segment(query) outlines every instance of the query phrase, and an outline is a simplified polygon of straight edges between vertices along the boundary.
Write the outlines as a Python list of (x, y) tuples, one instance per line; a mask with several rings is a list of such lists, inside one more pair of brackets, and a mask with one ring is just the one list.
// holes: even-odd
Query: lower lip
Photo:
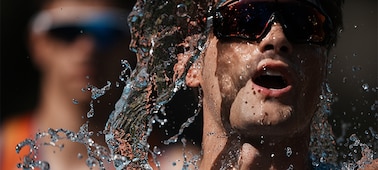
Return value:
[(287, 86), (287, 87), (280, 89), (269, 89), (258, 85), (254, 83), (253, 83), (252, 87), (256, 92), (265, 96), (277, 98), (278, 97), (280, 97), (288, 93), (292, 90), (292, 86), (290, 85)]

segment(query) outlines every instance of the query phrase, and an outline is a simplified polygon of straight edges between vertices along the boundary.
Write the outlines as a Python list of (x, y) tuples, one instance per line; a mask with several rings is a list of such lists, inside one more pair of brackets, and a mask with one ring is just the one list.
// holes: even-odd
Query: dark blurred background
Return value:
[(7, 117), (33, 108), (36, 102), (38, 91), (38, 73), (34, 67), (28, 53), (26, 45), (27, 25), (32, 13), (30, 6), (31, 1), (6, 0), (2, 0), (0, 6), (1, 4), (1, 31), (0, 35), (1, 39), (0, 44), (0, 48), (1, 54), (0, 58), (1, 70), (1, 92), (1, 106), (0, 104), (1, 123)]
[(377, 10), (378, 8), (376, 0), (345, 0), (344, 13), (344, 29), (340, 34), (340, 38), (336, 47), (331, 53), (330, 57), (335, 58), (332, 63), (331, 73), (329, 77), (330, 86), (334, 94), (334, 98), (335, 102), (332, 106), (333, 112), (328, 121), (333, 125), (333, 130), (339, 143), (340, 150), (344, 150), (349, 147), (345, 143), (351, 144), (346, 139), (354, 133), (361, 139), (361, 142), (369, 144), (375, 153), (375, 157), (378, 157), (378, 77), (378, 47), (377, 42), (378, 36), (377, 21), (378, 17)]
[[(378, 68), (377, 53), (378, 49), (377, 40), (378, 39), (377, 32), (377, 0), (346, 0), (344, 8), (344, 28), (340, 35), (340, 39), (335, 49), (331, 52), (332, 66), (329, 77), (330, 86), (334, 93), (335, 102), (332, 106), (333, 112), (329, 120), (333, 126), (334, 132), (340, 143), (343, 143), (347, 137), (354, 133), (361, 138), (362, 142), (369, 143), (376, 153), (378, 149), (378, 84)], [(26, 48), (26, 29), (31, 12), (28, 8), (30, 1), (5, 0), (1, 0), (1, 35), (0, 49), (1, 53), (0, 59), (1, 67), (1, 84), (0, 123), (10, 116), (33, 108), (36, 103), (38, 91), (38, 74), (32, 63)]]

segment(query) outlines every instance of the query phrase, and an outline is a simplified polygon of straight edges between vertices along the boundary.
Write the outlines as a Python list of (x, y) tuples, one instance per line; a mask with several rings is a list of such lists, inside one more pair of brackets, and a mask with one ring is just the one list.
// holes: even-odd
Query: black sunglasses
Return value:
[(119, 29), (110, 27), (111, 26), (92, 24), (66, 24), (57, 26), (54, 27), (49, 29), (47, 32), (50, 36), (56, 39), (63, 41), (67, 43), (71, 43), (81, 36), (88, 35), (92, 37), (94, 37), (97, 46), (102, 47), (107, 47), (113, 43), (121, 37), (126, 35), (126, 31), (123, 31)]
[(218, 39), (239, 38), (259, 42), (264, 38), (269, 31), (271, 26), (275, 21), (282, 25), (285, 35), (289, 41), (296, 43), (313, 43), (323, 45), (327, 45), (331, 40), (333, 35), (331, 33), (332, 24), (329, 18), (317, 8), (313, 5), (309, 3), (301, 2), (280, 3), (274, 2), (253, 2), (250, 0), (237, 0), (235, 1), (227, 2), (216, 8), (215, 14), (213, 22), (214, 33)]

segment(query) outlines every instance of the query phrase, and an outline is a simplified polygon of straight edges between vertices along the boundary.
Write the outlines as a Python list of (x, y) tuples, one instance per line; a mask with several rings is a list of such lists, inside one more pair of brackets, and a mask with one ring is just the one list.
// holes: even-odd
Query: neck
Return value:
[(89, 103), (81, 101), (80, 100), (78, 104), (74, 104), (73, 101), (74, 97), (60, 89), (55, 85), (50, 85), (49, 83), (45, 83), (43, 87), (42, 85), (40, 99), (37, 107), (35, 111), (36, 117), (35, 121), (37, 125), (38, 130), (45, 131), (49, 128), (58, 129), (56, 128), (61, 128), (73, 131), (78, 131), (80, 126), (84, 123), (86, 119), (85, 115), (89, 110)]
[(261, 138), (261, 137), (249, 139), (242, 139), (240, 146), (240, 154), (238, 162), (240, 169), (290, 169), (290, 167), (297, 169), (308, 169), (310, 166), (308, 159), (308, 153), (309, 133), (304, 134), (296, 134), (288, 138)]
[[(203, 147), (204, 153), (201, 167), (205, 167), (202, 165), (212, 165), (211, 169), (223, 169), (230, 166), (229, 162), (231, 161), (233, 166), (237, 169), (290, 169), (290, 167), (297, 169), (307, 169), (310, 167), (310, 163), (308, 159), (309, 144), (309, 133), (305, 133), (301, 134), (296, 134), (288, 138), (270, 138), (258, 136), (259, 137), (243, 137), (237, 134), (226, 137), (224, 135), (225, 141), (219, 140), (215, 141), (215, 136), (211, 137), (204, 135)], [(214, 153), (218, 153), (215, 157)], [(211, 156), (208, 154), (214, 154)], [(205, 168), (210, 169), (210, 167)]]
[(230, 169), (230, 166), (243, 170), (256, 169), (291, 169), (290, 167), (297, 169), (303, 169), (305, 170), (310, 168), (309, 153), (310, 128), (301, 132), (296, 133), (290, 136), (266, 136), (256, 135), (244, 136), (236, 132), (231, 133), (222, 126), (221, 120), (216, 115), (218, 114), (210, 114), (212, 109), (204, 105), (204, 124), (202, 148), (203, 150), (203, 157), (201, 161), (200, 169), (208, 170), (223, 169)]
[[(38, 105), (34, 112), (35, 112), (34, 120), (35, 132), (47, 132), (49, 128), (53, 129), (57, 129), (61, 128), (75, 132), (78, 132), (81, 125), (87, 120), (85, 116), (89, 109), (89, 103), (81, 101), (77, 104), (75, 104), (71, 101), (75, 98), (66, 93), (56, 85), (45, 82), (41, 88), (41, 93)], [(85, 162), (86, 156), (86, 149), (84, 145), (64, 139), (61, 139), (54, 144), (57, 146), (65, 146), (62, 148), (44, 145), (39, 148), (40, 159), (49, 162), (51, 169), (56, 169), (58, 170), (67, 168), (70, 169), (79, 169), (78, 167), (86, 168)], [(47, 142), (48, 144), (51, 138), (47, 136), (38, 140), (37, 143), (42, 143)], [(79, 153), (83, 155), (83, 159), (78, 159), (78, 155)], [(59, 136), (65, 137), (64, 133), (59, 133)], [(80, 94), (80, 89), (77, 90)]]

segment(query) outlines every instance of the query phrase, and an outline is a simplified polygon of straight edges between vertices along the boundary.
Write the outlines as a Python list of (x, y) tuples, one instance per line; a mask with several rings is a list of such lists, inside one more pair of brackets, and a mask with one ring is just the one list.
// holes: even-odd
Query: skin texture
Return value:
[[(204, 122), (203, 147), (204, 153), (200, 169), (218, 169), (230, 159), (232, 163), (225, 166), (239, 169), (252, 169), (256, 168), (267, 169), (287, 169), (291, 165), (299, 169), (306, 169), (310, 167), (307, 154), (308, 150), (309, 130), (311, 119), (317, 108), (322, 82), (324, 78), (325, 61), (327, 52), (325, 47), (305, 44), (293, 44), (289, 42), (284, 33), (280, 24), (276, 22), (260, 43), (240, 40), (223, 41), (211, 35), (207, 50), (201, 61), (189, 70), (187, 78), (187, 85), (194, 87), (200, 85), (203, 91)], [(288, 85), (284, 88), (280, 89), (267, 88), (254, 82), (256, 77), (269, 71), (282, 74)], [(293, 156), (287, 157), (285, 149), (289, 148), (293, 150)]]

